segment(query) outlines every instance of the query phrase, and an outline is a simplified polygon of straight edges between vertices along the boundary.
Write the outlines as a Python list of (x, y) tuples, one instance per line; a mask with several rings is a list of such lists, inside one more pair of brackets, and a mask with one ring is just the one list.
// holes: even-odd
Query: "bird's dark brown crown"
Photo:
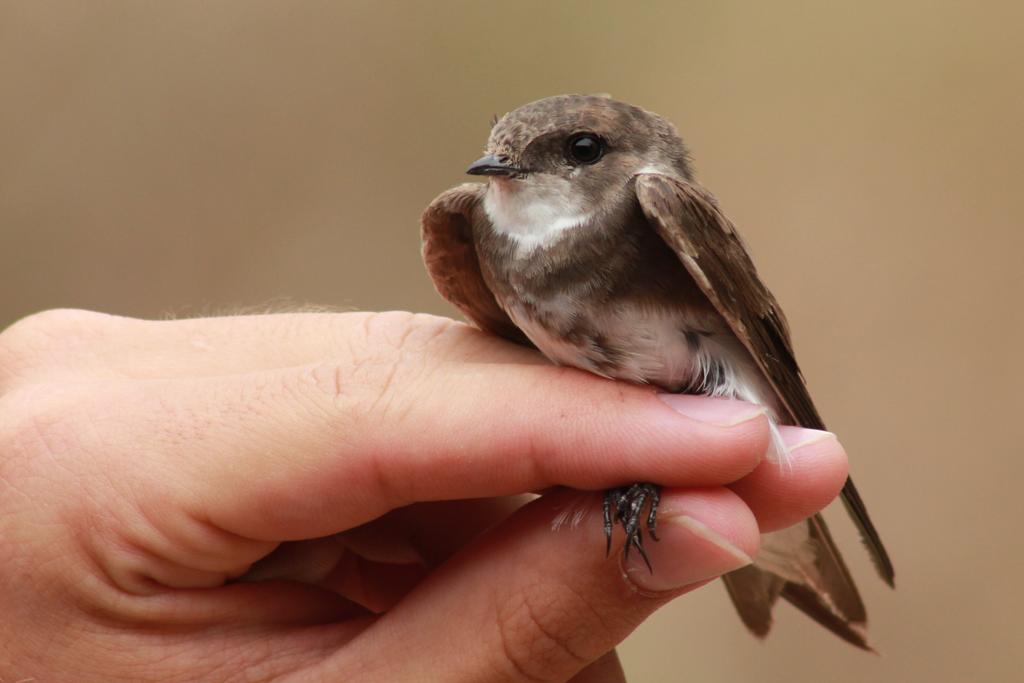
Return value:
[(520, 158), (531, 141), (556, 132), (568, 133), (582, 131), (597, 133), (613, 147), (645, 156), (644, 152), (649, 152), (678, 169), (685, 178), (691, 176), (687, 149), (672, 124), (662, 117), (636, 106), (604, 96), (568, 94), (545, 98), (524, 105), (506, 114), (494, 124), (486, 151), (516, 161)]

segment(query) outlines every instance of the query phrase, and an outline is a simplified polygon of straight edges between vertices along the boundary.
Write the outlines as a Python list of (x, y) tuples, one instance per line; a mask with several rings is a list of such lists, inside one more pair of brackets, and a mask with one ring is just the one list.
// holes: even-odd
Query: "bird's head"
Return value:
[(596, 198), (610, 188), (624, 187), (631, 177), (644, 172), (657, 172), (689, 179), (691, 173), (684, 144), (670, 123), (658, 115), (635, 106), (603, 96), (562, 95), (542, 99), (525, 105), (501, 117), (493, 127), (483, 156), (467, 169), (468, 174), (490, 176), (504, 189), (514, 192), (517, 187), (556, 188)]

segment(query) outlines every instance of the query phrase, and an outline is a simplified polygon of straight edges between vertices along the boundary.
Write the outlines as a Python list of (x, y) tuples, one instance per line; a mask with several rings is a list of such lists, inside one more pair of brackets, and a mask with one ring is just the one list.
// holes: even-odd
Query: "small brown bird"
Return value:
[[(438, 290), (480, 328), (537, 348), (552, 361), (620, 380), (653, 384), (666, 390), (740, 399), (765, 406), (773, 422), (772, 457), (784, 460), (787, 455), (774, 424), (824, 429), (795, 360), (785, 317), (775, 299), (761, 281), (736, 230), (709, 192), (694, 182), (687, 149), (671, 124), (652, 112), (602, 96), (565, 95), (538, 100), (513, 111), (494, 123), (484, 156), (468, 167), (467, 174), (489, 176), (488, 184), (464, 184), (438, 196), (422, 217), (423, 259)], [(759, 637), (770, 631), (772, 607), (780, 596), (844, 639), (866, 649), (866, 613), (855, 584), (820, 514), (793, 528), (764, 535), (756, 563), (723, 577), (743, 622)], [(614, 520), (626, 530), (625, 553), (634, 548), (645, 557), (642, 525), (654, 541), (659, 487), (641, 482), (605, 493), (605, 532), (610, 542)], [(847, 479), (841, 495), (884, 581), (893, 586), (894, 569), (853, 482)]]

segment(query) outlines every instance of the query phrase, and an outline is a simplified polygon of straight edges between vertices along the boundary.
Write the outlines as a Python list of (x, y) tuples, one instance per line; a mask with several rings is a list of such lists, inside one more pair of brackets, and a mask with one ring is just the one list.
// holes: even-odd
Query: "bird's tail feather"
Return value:
[(866, 612), (858, 591), (820, 515), (816, 515), (804, 523), (788, 529), (763, 536), (762, 547), (755, 564), (723, 576), (730, 597), (745, 625), (758, 637), (766, 636), (772, 625), (772, 608), (780, 596), (841, 638), (860, 648), (871, 650), (866, 638)]

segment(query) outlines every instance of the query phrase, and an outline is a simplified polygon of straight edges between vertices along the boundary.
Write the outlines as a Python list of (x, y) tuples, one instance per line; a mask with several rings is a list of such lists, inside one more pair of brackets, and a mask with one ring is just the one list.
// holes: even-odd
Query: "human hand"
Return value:
[[(761, 458), (768, 444), (767, 421), (752, 405), (699, 397), (658, 397), (654, 391), (548, 365), (538, 354), (445, 319), (405, 314), (291, 314), (150, 322), (79, 311), (51, 311), (21, 321), (0, 334), (0, 638), (0, 676), (5, 680), (143, 681), (264, 680), (623, 681), (613, 648), (663, 603), (749, 561), (758, 549), (758, 532), (786, 527), (820, 509), (836, 495), (847, 472), (839, 443), (817, 431), (784, 428), (793, 456), (785, 471)], [(604, 556), (599, 493), (588, 493), (637, 480), (666, 485), (659, 518), (660, 542), (647, 544), (655, 571), (650, 574), (636, 554)], [(521, 494), (547, 491), (535, 501)]]

